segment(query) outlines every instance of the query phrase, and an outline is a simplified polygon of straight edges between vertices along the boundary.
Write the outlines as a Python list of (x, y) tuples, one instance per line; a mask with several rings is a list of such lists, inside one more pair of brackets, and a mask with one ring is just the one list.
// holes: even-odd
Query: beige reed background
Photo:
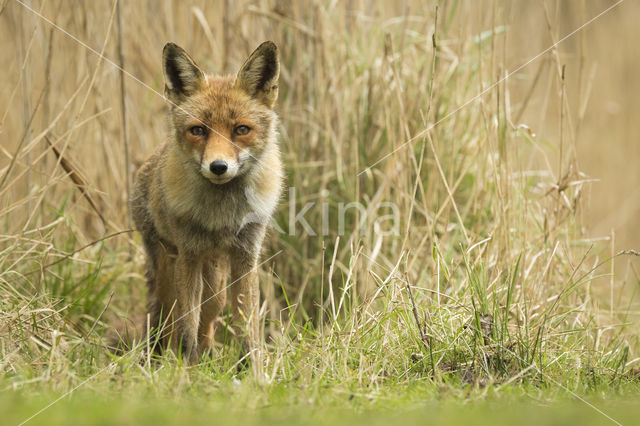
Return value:
[[(334, 249), (337, 268), (345, 275), (351, 272), (349, 265), (360, 241), (376, 262), (391, 267), (402, 249), (417, 251), (412, 277), (420, 278), (436, 237), (444, 239), (459, 223), (429, 147), (417, 190), (412, 179), (424, 138), (358, 177), (360, 171), (512, 70), (611, 5), (613, 1), (416, 1), (384, 2), (354, 0), (341, 2), (317, 1), (122, 1), (122, 48), (125, 70), (152, 88), (162, 93), (161, 49), (168, 40), (182, 45), (211, 73), (232, 73), (259, 42), (272, 38), (282, 49), (281, 99), (278, 108), (282, 118), (282, 148), (288, 171), (288, 186), (296, 186), (299, 206), (310, 200), (331, 202), (375, 199), (391, 201), (412, 214), (397, 240), (378, 240), (370, 224), (362, 235), (321, 237), (271, 235), (266, 252), (284, 248), (289, 255), (276, 260), (273, 269), (286, 286), (297, 289), (325, 279)], [(489, 234), (499, 235), (494, 259), (516, 260), (507, 242), (512, 229), (520, 230), (523, 241), (538, 241), (538, 233), (521, 230), (520, 225), (544, 230), (545, 240), (561, 220), (561, 210), (579, 203), (577, 222), (566, 229), (582, 242), (604, 239), (592, 254), (604, 255), (624, 249), (640, 249), (640, 119), (639, 27), (640, 3), (628, 0), (436, 127), (432, 133), (434, 148), (441, 153), (443, 173), (448, 177), (468, 226), (468, 244), (480, 241)], [(1, 233), (27, 239), (46, 234), (37, 245), (15, 254), (14, 260), (29, 259), (42, 264), (104, 235), (127, 229), (125, 145), (121, 112), (124, 106), (132, 171), (166, 138), (165, 105), (160, 95), (125, 75), (125, 97), (120, 96), (120, 71), (15, 1), (5, 0), (0, 5), (0, 179)], [(23, 0), (28, 5), (112, 61), (119, 63), (118, 22), (114, 1)], [(512, 202), (507, 194), (499, 203), (486, 197), (482, 185), (499, 185), (522, 171), (547, 183), (532, 199), (543, 200), (555, 188), (562, 187), (557, 199), (533, 214), (535, 220), (500, 219), (486, 234), (479, 225), (507, 213)], [(638, 280), (638, 261), (625, 259), (616, 266), (616, 280)], [(482, 176), (469, 171), (491, 169), (493, 152), (511, 152), (502, 170)], [(117, 259), (140, 280), (141, 253), (138, 245), (133, 263), (123, 254)], [(128, 252), (133, 236), (121, 235), (107, 241), (111, 250)], [(286, 230), (288, 210), (286, 194), (277, 218)], [(312, 225), (320, 222), (318, 208), (307, 216)], [(431, 35), (435, 32), (438, 45), (435, 66)], [(580, 193), (564, 197), (564, 183)], [(423, 194), (417, 206), (410, 202), (416, 191)], [(358, 267), (364, 270), (377, 263), (364, 262)], [(363, 218), (353, 216), (353, 227)]]

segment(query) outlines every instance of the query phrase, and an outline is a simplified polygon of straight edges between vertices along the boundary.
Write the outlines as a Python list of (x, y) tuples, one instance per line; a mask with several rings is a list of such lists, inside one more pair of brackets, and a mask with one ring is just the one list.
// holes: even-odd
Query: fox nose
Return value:
[(219, 160), (215, 160), (217, 161), (213, 161), (210, 165), (210, 168), (211, 172), (217, 175), (221, 175), (225, 173), (227, 171), (228, 167), (227, 163), (225, 161)]

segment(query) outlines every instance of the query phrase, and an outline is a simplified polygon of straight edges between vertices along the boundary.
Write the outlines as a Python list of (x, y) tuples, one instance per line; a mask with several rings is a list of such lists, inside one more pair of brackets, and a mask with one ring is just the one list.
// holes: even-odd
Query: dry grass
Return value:
[[(271, 233), (262, 258), (282, 250), (262, 271), (268, 380), (272, 384), (291, 382), (320, 391), (322, 386), (358, 388), (363, 392), (390, 382), (402, 385), (425, 378), (436, 384), (492, 384), (498, 391), (511, 384), (561, 383), (574, 391), (634, 380), (638, 365), (638, 304), (633, 297), (640, 281), (638, 263), (631, 254), (618, 254), (638, 240), (638, 150), (633, 85), (639, 84), (624, 50), (638, 48), (615, 38), (634, 30), (635, 3), (625, 3), (458, 111), (458, 107), (612, 3), (608, 2), (438, 2), (383, 3), (371, 8), (368, 2), (123, 2), (121, 50), (126, 71), (124, 100), (120, 91), (122, 74), (109, 61), (118, 62), (119, 40), (115, 2), (80, 1), (71, 8), (63, 0), (27, 3), (109, 60), (103, 59), (12, 0), (0, 5), (0, 64), (4, 70), (0, 93), (0, 227), (0, 355), (5, 387), (40, 389), (32, 383), (49, 382), (48, 388), (62, 393), (99, 370), (126, 390), (125, 380), (164, 380), (151, 363), (137, 367), (143, 349), (112, 360), (101, 347), (109, 319), (138, 314), (143, 306), (142, 252), (137, 235), (128, 232), (126, 151), (130, 148), (132, 170), (161, 143), (166, 133), (160, 53), (166, 40), (180, 43), (210, 72), (231, 73), (260, 41), (272, 38), (283, 51), (279, 106), (288, 187), (295, 188), (298, 212), (309, 200), (317, 203), (305, 216), (314, 229), (320, 229), (328, 212), (328, 235), (311, 236), (298, 226), (295, 236)], [(395, 204), (401, 216), (398, 235), (384, 235), (372, 220), (381, 201)], [(230, 377), (234, 362), (222, 348), (218, 358), (187, 379), (206, 386), (205, 372), (213, 370), (218, 377)], [(368, 211), (348, 210), (345, 235), (338, 235), (339, 204), (360, 201)], [(286, 193), (275, 220), (288, 230), (290, 197)], [(614, 75), (635, 79), (615, 86)], [(396, 148), (397, 152), (372, 168), (368, 167)], [(594, 191), (591, 179), (603, 177)]]

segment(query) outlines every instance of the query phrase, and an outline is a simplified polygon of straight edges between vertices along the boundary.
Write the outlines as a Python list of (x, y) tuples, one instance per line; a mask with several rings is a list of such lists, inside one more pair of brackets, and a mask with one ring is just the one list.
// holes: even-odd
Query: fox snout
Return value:
[(220, 157), (216, 158), (203, 159), (201, 166), (201, 170), (204, 177), (217, 184), (225, 183), (236, 177), (240, 168), (240, 165), (236, 159)]
[(210, 168), (211, 172), (219, 176), (225, 174), (228, 169), (228, 165), (226, 161), (220, 160), (216, 160), (212, 162), (211, 161)]
[(208, 131), (202, 126), (190, 126), (187, 132), (185, 147), (191, 150), (193, 157), (200, 165), (200, 173), (207, 179), (215, 184), (222, 184), (227, 182), (236, 177), (239, 173), (241, 169), (241, 156), (243, 148), (223, 135), (221, 131)]

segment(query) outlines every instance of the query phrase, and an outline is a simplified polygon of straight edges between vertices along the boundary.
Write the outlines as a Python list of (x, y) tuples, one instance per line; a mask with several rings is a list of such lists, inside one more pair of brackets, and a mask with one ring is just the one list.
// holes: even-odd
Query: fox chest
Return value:
[(254, 209), (244, 193), (231, 192), (227, 193), (209, 193), (203, 191), (199, 193), (186, 194), (174, 200), (167, 200), (163, 213), (163, 219), (159, 231), (179, 247), (184, 247), (197, 252), (220, 249), (224, 250), (245, 246), (249, 243), (246, 239), (247, 229), (253, 228), (257, 221)]

